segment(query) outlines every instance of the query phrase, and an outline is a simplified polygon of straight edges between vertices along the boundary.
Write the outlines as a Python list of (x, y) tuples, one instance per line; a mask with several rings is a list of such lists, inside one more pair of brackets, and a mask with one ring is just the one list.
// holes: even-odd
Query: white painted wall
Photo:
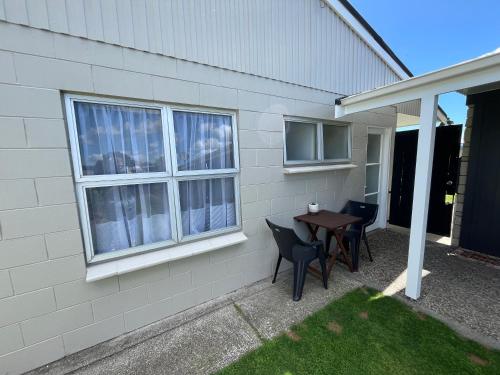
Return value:
[(0, 0), (0, 20), (26, 25), (168, 56), (287, 82), (346, 95), (364, 91), (400, 80), (398, 74), (336, 13), (321, 0), (92, 0)]
[[(4, 22), (0, 23), (0, 198), (0, 370), (16, 373), (31, 369), (137, 328), (271, 275), (277, 255), (272, 237), (264, 222), (265, 216), (285, 225), (293, 225), (292, 216), (304, 212), (308, 202), (317, 201), (326, 209), (339, 209), (348, 198), (359, 199), (363, 197), (367, 125), (395, 126), (395, 115), (392, 109), (353, 116), (353, 160), (360, 167), (350, 170), (285, 176), (282, 165), (283, 145), (283, 116), (299, 116), (332, 120), (335, 94), (309, 88), (108, 44)], [(241, 189), (243, 229), (249, 240), (245, 244), (92, 283), (86, 283), (83, 247), (73, 186), (73, 179), (61, 97), (64, 91), (237, 110), (238, 117), (241, 170)]]

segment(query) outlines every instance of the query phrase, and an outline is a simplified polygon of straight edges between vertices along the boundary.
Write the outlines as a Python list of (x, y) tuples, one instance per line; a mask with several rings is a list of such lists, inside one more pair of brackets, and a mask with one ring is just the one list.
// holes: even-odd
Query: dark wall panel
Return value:
[(468, 97), (468, 104), (474, 104), (474, 109), (469, 162), (464, 205), (460, 243), (462, 247), (492, 255), (500, 256), (500, 90), (497, 90)]

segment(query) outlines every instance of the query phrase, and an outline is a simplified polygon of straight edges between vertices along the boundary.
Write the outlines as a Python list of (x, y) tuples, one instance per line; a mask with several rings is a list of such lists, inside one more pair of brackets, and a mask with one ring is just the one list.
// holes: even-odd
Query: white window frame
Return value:
[[(73, 103), (75, 101), (81, 102), (114, 105), (118, 105), (150, 109), (160, 110), (162, 123), (166, 123), (168, 116), (167, 106), (138, 101), (131, 101), (119, 99), (112, 99), (81, 95), (75, 95), (65, 94), (66, 113), (68, 122), (68, 126), (75, 180), (78, 182), (92, 182), (102, 180), (106, 181), (111, 180), (117, 180), (121, 179), (128, 180), (131, 174), (126, 174), (85, 176), (82, 169), (77, 127)], [(133, 173), (134, 178), (171, 177), (172, 177), (171, 164), (171, 155), (168, 149), (164, 146), (166, 172)], [(165, 127), (162, 127), (163, 133), (163, 140), (166, 147), (169, 143), (169, 135), (166, 134)]]
[[(188, 242), (206, 238), (209, 237), (225, 234), (232, 232), (236, 229), (241, 229), (241, 217), (240, 213), (241, 211), (240, 198), (240, 187), (238, 175), (231, 173), (225, 173), (223, 174), (201, 174), (189, 176), (183, 176), (176, 178), (175, 188), (174, 193), (176, 205), (176, 215), (178, 228), (179, 242)], [(184, 235), (182, 232), (182, 220), (180, 202), (179, 183), (182, 181), (187, 181), (207, 179), (216, 179), (218, 178), (234, 178), (235, 209), (236, 217), (236, 225), (232, 227), (228, 227), (201, 233), (189, 235)]]
[[(312, 165), (324, 165), (337, 164), (350, 163), (352, 159), (352, 127), (351, 123), (345, 122), (317, 120), (299, 117), (292, 117), (288, 116), (284, 117), (283, 126), (283, 136), (284, 164), (285, 166)], [(316, 124), (317, 129), (316, 133), (317, 137), (316, 138), (317, 160), (288, 160), (287, 154), (286, 131), (286, 122), (295, 122), (311, 124)], [(348, 131), (348, 157), (339, 159), (324, 159), (324, 150), (323, 127), (324, 124), (330, 126), (347, 127)]]
[[(114, 259), (145, 252), (159, 248), (163, 248), (175, 245), (178, 241), (177, 226), (177, 221), (175, 217), (176, 207), (176, 203), (174, 197), (174, 189), (175, 183), (174, 178), (124, 179), (115, 180), (88, 182), (77, 185), (76, 190), (84, 239), (86, 254), (88, 263), (94, 263)], [(91, 229), (89, 217), (88, 204), (86, 189), (98, 187), (125, 186), (144, 184), (150, 184), (152, 183), (167, 183), (170, 219), (172, 239), (170, 240), (157, 242), (114, 251), (106, 253), (95, 255), (93, 245)]]
[[(74, 181), (80, 215), (80, 219), (87, 263), (92, 264), (121, 258), (145, 252), (172, 247), (179, 244), (221, 235), (241, 230), (241, 211), (239, 177), (240, 168), (239, 163), (238, 132), (235, 112), (206, 109), (130, 100), (104, 98), (95, 96), (72, 94), (65, 94), (64, 97), (74, 175)], [(165, 159), (165, 172), (159, 172), (100, 175), (85, 176), (83, 173), (74, 106), (74, 101), (102, 104), (117, 105), (160, 110), (161, 114)], [(150, 183), (167, 183), (172, 239), (165, 241), (152, 243), (96, 255), (94, 251), (89, 216), (86, 188), (143, 184)], [(177, 166), (173, 117), (173, 111), (217, 114), (231, 117), (233, 141), (234, 168), (211, 170), (189, 171), (178, 171)], [(229, 227), (193, 235), (183, 235), (179, 191), (179, 181), (188, 180), (221, 178), (225, 177), (234, 178), (236, 225)]]
[[(239, 150), (238, 145), (238, 138), (236, 132), (236, 118), (235, 113), (221, 112), (220, 111), (195, 109), (177, 106), (170, 106), (168, 112), (168, 122), (169, 134), (171, 134), (171, 145), (170, 150), (173, 169), (173, 175), (176, 176), (211, 175), (233, 173), (239, 173), (239, 156), (237, 150)], [(176, 147), (174, 127), (173, 112), (177, 111), (184, 112), (208, 114), (227, 116), (232, 116), (233, 132), (234, 162), (234, 168), (230, 168), (213, 170), (185, 171), (179, 171), (178, 169), (176, 153)]]

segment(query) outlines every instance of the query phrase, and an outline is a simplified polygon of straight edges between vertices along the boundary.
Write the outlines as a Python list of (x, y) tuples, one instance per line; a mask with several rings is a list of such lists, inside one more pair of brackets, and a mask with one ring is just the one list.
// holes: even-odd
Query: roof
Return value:
[(356, 9), (346, 0), (338, 0), (353, 16), (368, 32), (382, 48), (386, 51), (389, 56), (394, 59), (397, 64), (411, 77), (415, 76), (409, 69), (399, 58), (383, 39), (372, 27)]
[(425, 96), (436, 95), (453, 91), (458, 91), (468, 94), (492, 90), (500, 87), (500, 50), (494, 52), (435, 71), (401, 81), (342, 99), (337, 111), (339, 116), (357, 112), (413, 100), (417, 100)]
[[(379, 45), (399, 66), (409, 77), (414, 77), (413, 73), (410, 70), (401, 60), (389, 46), (384, 40), (373, 28), (357, 10), (350, 4), (348, 0), (336, 0), (340, 3), (346, 8), (349, 12), (360, 24), (372, 37)], [(447, 122), (448, 116), (441, 106), (438, 106), (438, 116), (441, 122)]]

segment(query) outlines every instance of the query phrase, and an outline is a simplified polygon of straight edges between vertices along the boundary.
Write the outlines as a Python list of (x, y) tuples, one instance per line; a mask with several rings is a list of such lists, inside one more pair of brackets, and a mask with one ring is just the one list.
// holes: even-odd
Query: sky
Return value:
[[(415, 76), (477, 57), (500, 47), (500, 0), (348, 0), (384, 40)], [(466, 115), (465, 97), (459, 94), (440, 95), (439, 103), (451, 119), (456, 123), (464, 123)]]

